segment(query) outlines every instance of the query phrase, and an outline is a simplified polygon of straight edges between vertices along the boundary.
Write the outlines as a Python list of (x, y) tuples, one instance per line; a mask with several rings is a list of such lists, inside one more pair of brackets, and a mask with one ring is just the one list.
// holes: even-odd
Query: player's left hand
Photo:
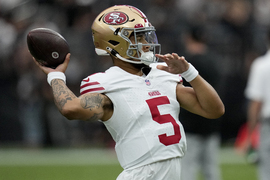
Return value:
[(173, 74), (180, 74), (188, 70), (189, 66), (188, 62), (187, 62), (183, 56), (178, 56), (178, 54), (174, 53), (170, 54), (163, 55), (157, 54), (155, 56), (160, 59), (164, 61), (167, 65), (168, 66), (158, 65), (157, 67), (158, 69), (166, 71)]

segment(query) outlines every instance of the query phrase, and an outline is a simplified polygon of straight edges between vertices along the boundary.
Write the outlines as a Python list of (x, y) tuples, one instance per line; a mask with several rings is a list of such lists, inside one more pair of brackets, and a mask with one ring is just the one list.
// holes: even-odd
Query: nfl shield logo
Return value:
[(151, 84), (149, 80), (147, 79), (146, 78), (145, 82), (147, 86), (150, 86)]

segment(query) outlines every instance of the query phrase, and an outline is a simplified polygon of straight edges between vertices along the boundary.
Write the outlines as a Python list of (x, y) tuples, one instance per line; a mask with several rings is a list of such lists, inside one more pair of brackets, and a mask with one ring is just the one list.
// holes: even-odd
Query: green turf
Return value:
[(0, 166), (0, 180), (115, 180), (118, 175), (122, 170), (121, 166), (115, 165), (85, 165), (77, 166), (79, 165), (73, 166), (59, 166), (52, 165), (54, 166)]
[(256, 166), (248, 164), (222, 164), (221, 166), (222, 170), (222, 174), (223, 180), (257, 180), (257, 170)]
[[(115, 180), (118, 175), (122, 170), (122, 169), (119, 165), (115, 165), (77, 165), (73, 166), (57, 165), (48, 166), (50, 165), (24, 166), (0, 166), (0, 180)], [(257, 180), (256, 175), (256, 167), (252, 165), (246, 164), (222, 164), (221, 167), (223, 180)]]
[[(246, 164), (222, 164), (221, 167), (221, 172), (222, 180), (257, 180), (256, 168), (254, 165)], [(201, 174), (198, 174), (198, 180), (206, 180), (204, 179), (203, 179)]]
[[(115, 180), (116, 178), (122, 170), (117, 160), (114, 150), (108, 149), (39, 149), (41, 150), (16, 149), (0, 148), (0, 180)], [(223, 180), (257, 180), (256, 175), (256, 166), (249, 164), (247, 164), (245, 158), (236, 154), (233, 148), (222, 148), (219, 155), (219, 158)], [(201, 176), (198, 180), (203, 180)]]

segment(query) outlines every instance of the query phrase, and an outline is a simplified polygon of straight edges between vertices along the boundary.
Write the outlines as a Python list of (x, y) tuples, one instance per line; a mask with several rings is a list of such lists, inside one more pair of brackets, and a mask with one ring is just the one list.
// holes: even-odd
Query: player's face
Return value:
[[(143, 45), (144, 44), (148, 44), (148, 41), (147, 43), (145, 33), (137, 33), (136, 37), (136, 39), (134, 35), (135, 34), (131, 35), (130, 40), (132, 43), (133, 44), (141, 43), (142, 45), (142, 49), (144, 52), (148, 52), (150, 47), (151, 46)], [(143, 64), (131, 64), (137, 69), (142, 69), (143, 67), (147, 67), (147, 65), (146, 65), (142, 63)], [(135, 57), (138, 57), (138, 55), (136, 52)], [(139, 61), (135, 59), (133, 59), (136, 61)]]
[(144, 52), (148, 52), (150, 47), (149, 45), (143, 45), (145, 44), (149, 44), (146, 39), (146, 37), (145, 33), (141, 32), (143, 33), (138, 33), (137, 32), (136, 37), (133, 35), (131, 35), (130, 40), (132, 43), (132, 44), (136, 44), (141, 43), (142, 45), (142, 49)]
[(153, 55), (160, 52), (160, 44), (158, 44), (157, 38), (154, 29), (150, 27), (147, 28), (142, 28), (134, 29), (134, 30), (131, 34), (128, 41), (129, 41), (128, 51), (127, 49), (126, 55), (130, 57), (131, 60), (136, 61), (140, 61), (140, 62), (148, 65), (151, 63), (156, 62), (157, 58)]

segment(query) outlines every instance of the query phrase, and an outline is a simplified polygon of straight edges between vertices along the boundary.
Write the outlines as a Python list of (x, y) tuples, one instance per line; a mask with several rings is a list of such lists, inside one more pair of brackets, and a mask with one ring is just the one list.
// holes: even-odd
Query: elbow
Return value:
[(225, 106), (223, 106), (220, 116), (220, 117), (224, 115), (225, 113)]
[(61, 113), (61, 114), (69, 120), (73, 120), (77, 119), (76, 112), (74, 109), (64, 108), (60, 111)]
[(75, 120), (75, 118), (71, 115), (65, 114), (64, 116), (69, 120)]
[(211, 114), (210, 117), (207, 118), (212, 119), (217, 119), (224, 115), (225, 113), (225, 108), (223, 104), (218, 107), (216, 108), (215, 109)]
[(216, 114), (212, 119), (217, 119), (223, 116), (225, 112), (225, 110), (217, 113)]
[(219, 117), (220, 117), (224, 115), (225, 113), (225, 107), (223, 103), (220, 105), (220, 107), (218, 111), (219, 115), (218, 113)]
[(86, 121), (90, 118), (89, 117), (82, 113), (82, 112), (79, 107), (74, 106), (72, 107), (61, 108), (63, 109), (60, 111), (62, 115), (68, 119), (69, 120), (81, 120)]
[(69, 120), (73, 120), (76, 118), (74, 118), (72, 113), (70, 113), (72, 112), (67, 110), (63, 110), (62, 109), (61, 114)]

